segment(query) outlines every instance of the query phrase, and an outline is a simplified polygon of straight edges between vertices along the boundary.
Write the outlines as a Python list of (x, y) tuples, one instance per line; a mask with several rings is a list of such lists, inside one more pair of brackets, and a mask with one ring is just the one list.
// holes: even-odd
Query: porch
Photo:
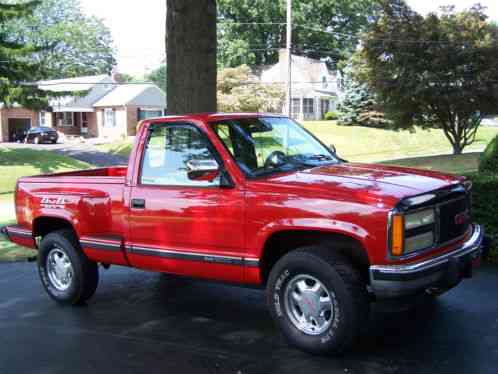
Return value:
[(97, 117), (96, 112), (92, 111), (59, 111), (61, 112), (54, 111), (52, 114), (52, 126), (60, 132), (67, 136), (83, 137), (87, 138), (94, 137), (98, 137)]

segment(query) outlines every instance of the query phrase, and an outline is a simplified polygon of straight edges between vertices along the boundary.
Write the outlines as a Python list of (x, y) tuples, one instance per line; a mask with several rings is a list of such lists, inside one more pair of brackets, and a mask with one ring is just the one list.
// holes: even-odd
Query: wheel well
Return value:
[(261, 262), (262, 279), (265, 284), (273, 265), (283, 256), (289, 252), (303, 246), (316, 245), (323, 245), (342, 254), (351, 260), (352, 263), (360, 270), (361, 274), (365, 277), (365, 281), (368, 281), (368, 270), (370, 265), (367, 253), (359, 241), (346, 235), (334, 233), (323, 232), (310, 230), (308, 231), (291, 231), (285, 231), (274, 233), (266, 242), (263, 251)]
[(34, 220), (33, 225), (33, 233), (35, 237), (43, 237), (51, 232), (62, 229), (69, 229), (75, 232), (74, 228), (70, 222), (62, 218), (50, 217), (39, 217)]

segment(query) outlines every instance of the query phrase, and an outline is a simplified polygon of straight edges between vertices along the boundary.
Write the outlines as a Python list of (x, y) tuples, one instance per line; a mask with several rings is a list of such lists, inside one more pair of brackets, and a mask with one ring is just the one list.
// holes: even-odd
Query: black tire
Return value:
[[(93, 296), (97, 288), (99, 279), (98, 265), (94, 262), (90, 261), (82, 251), (80, 247), (79, 242), (72, 230), (64, 229), (50, 233), (43, 238), (40, 244), (38, 259), (38, 266), (40, 278), (45, 289), (49, 296), (58, 303), (65, 305), (80, 305)], [(60, 290), (49, 275), (47, 259), (49, 255), (53, 250), (60, 251), (66, 256), (72, 267), (72, 275), (67, 289)]]
[[(355, 340), (363, 330), (369, 319), (370, 303), (365, 282), (361, 277), (359, 272), (348, 259), (329, 248), (318, 246), (310, 246), (295, 250), (285, 255), (276, 263), (271, 271), (267, 286), (267, 302), (272, 317), (289, 342), (300, 349), (313, 354), (341, 353), (352, 345)], [(326, 330), (322, 332), (316, 331), (316, 335), (310, 334), (298, 328), (292, 320), (292, 313), (286, 301), (287, 290), (299, 276), (304, 274), (308, 275), (321, 282), (330, 295), (332, 310), (329, 315), (330, 325), (323, 325)], [(306, 298), (308, 305), (310, 299)]]

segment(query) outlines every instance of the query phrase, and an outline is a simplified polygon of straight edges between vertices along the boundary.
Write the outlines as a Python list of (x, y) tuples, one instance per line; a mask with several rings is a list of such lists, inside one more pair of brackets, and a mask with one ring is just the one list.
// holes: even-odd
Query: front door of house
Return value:
[(325, 114), (330, 111), (330, 101), (327, 99), (321, 99), (321, 118), (324, 118)]

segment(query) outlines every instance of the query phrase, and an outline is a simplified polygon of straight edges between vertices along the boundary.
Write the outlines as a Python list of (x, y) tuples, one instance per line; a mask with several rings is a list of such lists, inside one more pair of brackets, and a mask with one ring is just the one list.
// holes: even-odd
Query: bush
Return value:
[(481, 173), (466, 176), (473, 182), (472, 203), (472, 220), (480, 224), (484, 225), (485, 229), (486, 235), (490, 237), (492, 241), (492, 246), (490, 256), (494, 261), (498, 261), (498, 220), (496, 220), (496, 215), (498, 211), (498, 199), (496, 199), (496, 191), (498, 191), (498, 179), (496, 175), (490, 174), (482, 174)]
[(479, 172), (483, 173), (487, 173), (498, 174), (498, 136), (496, 136), (487, 146), (485, 150), (481, 156), (479, 166)]
[(330, 121), (331, 120), (337, 120), (339, 116), (338, 113), (337, 113), (333, 111), (329, 111), (324, 114), (324, 120)]

